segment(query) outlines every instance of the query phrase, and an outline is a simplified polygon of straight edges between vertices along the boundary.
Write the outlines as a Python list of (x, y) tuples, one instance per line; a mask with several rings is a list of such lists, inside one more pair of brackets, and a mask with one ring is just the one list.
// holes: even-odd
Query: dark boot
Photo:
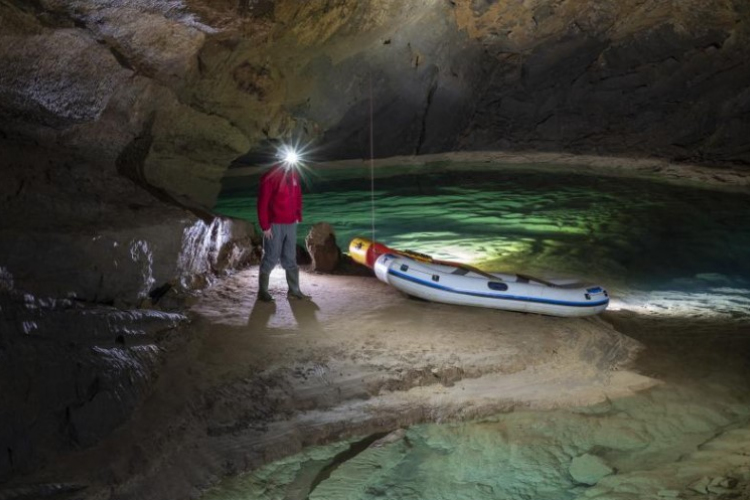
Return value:
[(271, 302), (275, 300), (268, 291), (269, 284), (270, 274), (264, 273), (259, 273), (259, 279), (258, 300), (265, 302)]
[(310, 299), (311, 297), (302, 293), (300, 289), (299, 282), (299, 267), (291, 271), (286, 269), (286, 277), (289, 288), (287, 296), (288, 298), (292, 298), (302, 300)]

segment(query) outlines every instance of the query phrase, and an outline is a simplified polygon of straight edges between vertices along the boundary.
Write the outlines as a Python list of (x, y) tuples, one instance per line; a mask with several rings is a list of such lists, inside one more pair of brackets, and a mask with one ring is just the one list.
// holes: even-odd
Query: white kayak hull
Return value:
[(559, 285), (518, 275), (490, 274), (498, 280), (493, 280), (485, 273), (479, 274), (461, 268), (419, 261), (404, 255), (386, 254), (378, 256), (373, 268), (378, 279), (409, 295), (430, 301), (469, 306), (473, 306), (558, 316), (575, 317), (595, 315), (605, 310), (609, 302), (608, 294), (602, 287), (571, 284)]

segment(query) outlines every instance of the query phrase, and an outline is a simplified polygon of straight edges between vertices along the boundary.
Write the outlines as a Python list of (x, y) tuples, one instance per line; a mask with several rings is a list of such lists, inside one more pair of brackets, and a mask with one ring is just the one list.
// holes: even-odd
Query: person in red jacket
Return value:
[(309, 299), (310, 297), (302, 293), (299, 284), (299, 268), (296, 262), (296, 242), (297, 224), (302, 221), (302, 195), (299, 175), (293, 161), (286, 161), (275, 165), (261, 177), (257, 202), (258, 219), (263, 235), (263, 253), (260, 267), (258, 299), (267, 302), (274, 300), (268, 290), (270, 274), (274, 267), (280, 262), (285, 271), (289, 289), (287, 297), (297, 299)]

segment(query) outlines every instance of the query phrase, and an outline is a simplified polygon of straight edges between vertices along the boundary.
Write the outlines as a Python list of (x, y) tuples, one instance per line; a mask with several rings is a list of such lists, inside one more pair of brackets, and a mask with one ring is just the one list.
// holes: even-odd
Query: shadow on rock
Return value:
[(300, 330), (304, 332), (318, 332), (323, 331), (317, 317), (317, 312), (321, 309), (313, 300), (290, 300), (289, 302), (292, 313)]
[(271, 318), (276, 312), (277, 308), (275, 302), (264, 302), (257, 299), (254, 304), (247, 323), (251, 327), (253, 332), (264, 333), (268, 333), (269, 329), (268, 326)]

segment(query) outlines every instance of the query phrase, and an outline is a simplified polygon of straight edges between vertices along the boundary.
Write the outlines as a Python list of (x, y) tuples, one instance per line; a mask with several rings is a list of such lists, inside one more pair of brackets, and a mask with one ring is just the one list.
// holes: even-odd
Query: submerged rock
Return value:
[(614, 472), (601, 457), (586, 454), (574, 457), (569, 468), (569, 472), (574, 480), (578, 483), (589, 485), (596, 485), (600, 480)]

